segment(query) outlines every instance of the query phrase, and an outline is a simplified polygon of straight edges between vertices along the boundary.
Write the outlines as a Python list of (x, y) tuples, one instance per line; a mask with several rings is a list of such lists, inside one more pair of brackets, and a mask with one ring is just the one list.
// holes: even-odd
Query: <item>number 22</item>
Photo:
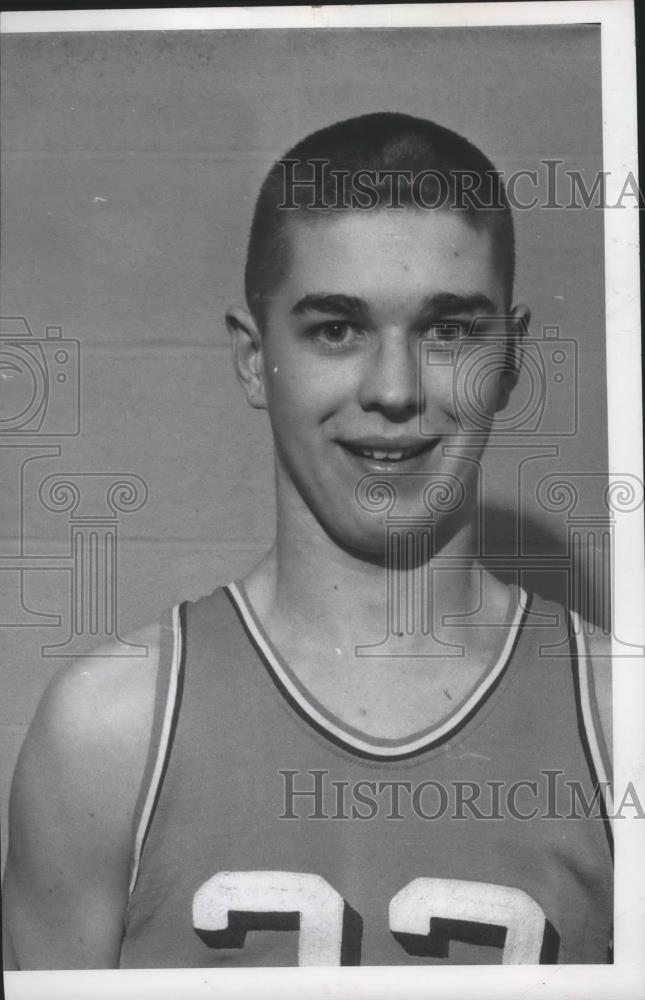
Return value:
[[(342, 896), (322, 877), (314, 874), (277, 871), (222, 871), (213, 876), (200, 886), (193, 898), (193, 925), (199, 931), (225, 931), (229, 928), (230, 914), (237, 911), (258, 913), (290, 913), (299, 915), (298, 965), (303, 966), (336, 966), (341, 964), (344, 903)], [(391, 899), (389, 907), (389, 928), (395, 934), (428, 935), (432, 917), (502, 926), (507, 928), (501, 964), (539, 964), (546, 923), (544, 911), (527, 893), (517, 888), (467, 880), (419, 877), (411, 881)]]

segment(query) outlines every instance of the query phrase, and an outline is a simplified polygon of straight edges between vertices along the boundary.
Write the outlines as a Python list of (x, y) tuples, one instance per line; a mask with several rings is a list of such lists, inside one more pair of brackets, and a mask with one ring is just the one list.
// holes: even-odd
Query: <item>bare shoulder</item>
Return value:
[(593, 687), (592, 696), (595, 702), (606, 746), (611, 757), (612, 751), (613, 732), (612, 717), (612, 677), (611, 638), (583, 621), (583, 626), (590, 658)]
[(4, 892), (5, 921), (8, 926), (10, 952), (20, 969), (106, 967), (117, 964), (127, 894), (134, 810), (144, 769), (151, 731), (159, 656), (160, 625), (152, 625), (129, 637), (143, 655), (120, 655), (122, 648), (107, 646), (59, 671), (45, 691), (23, 744), (12, 783), (10, 806), (9, 843)]
[(78, 762), (76, 766), (84, 766), (81, 762), (89, 753), (103, 772), (112, 765), (134, 765), (141, 753), (146, 751), (150, 730), (159, 657), (160, 626), (154, 623), (128, 637), (130, 645), (139, 647), (138, 655), (123, 655), (121, 647), (108, 645), (97, 650), (91, 655), (71, 664), (56, 674), (43, 695), (25, 741), (19, 773), (31, 756), (52, 752)]

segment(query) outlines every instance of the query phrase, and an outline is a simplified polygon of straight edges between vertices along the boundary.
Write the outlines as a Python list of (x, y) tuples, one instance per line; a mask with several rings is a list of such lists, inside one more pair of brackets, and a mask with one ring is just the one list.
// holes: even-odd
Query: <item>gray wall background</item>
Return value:
[[(246, 407), (231, 371), (223, 314), (228, 303), (241, 299), (246, 238), (256, 191), (271, 162), (304, 134), (342, 117), (378, 110), (399, 110), (432, 118), (474, 140), (504, 172), (536, 168), (543, 157), (563, 159), (563, 169), (582, 169), (589, 178), (602, 167), (599, 30), (591, 25), (502, 29), (306, 30), (9, 35), (2, 38), (3, 166), (2, 315), (26, 317), (37, 339), (50, 324), (81, 342), (82, 428), (80, 436), (47, 440), (62, 445), (61, 457), (33, 460), (24, 470), (24, 496), (9, 449), (3, 449), (1, 553), (16, 554), (23, 506), (23, 553), (42, 557), (68, 552), (67, 516), (46, 511), (37, 500), (37, 484), (51, 472), (135, 472), (149, 484), (150, 498), (139, 512), (121, 517), (118, 582), (120, 633), (153, 619), (165, 606), (206, 592), (248, 570), (273, 538), (272, 449), (266, 418)], [(550, 323), (580, 344), (580, 430), (575, 439), (562, 440), (559, 456), (538, 471), (606, 469), (606, 441), (602, 213), (595, 211), (535, 210), (516, 214), (519, 266), (515, 297), (532, 307), (535, 331)], [(40, 695), (61, 660), (41, 656), (42, 643), (63, 641), (69, 624), (69, 573), (42, 569), (25, 573), (23, 602), (35, 611), (62, 615), (61, 628), (1, 627), (0, 788), (4, 832), (9, 783), (17, 752)], [(489, 456), (493, 536), (508, 533), (518, 453), (499, 453)], [(527, 513), (537, 539), (554, 524), (528, 497)], [(17, 574), (0, 573), (0, 586), (16, 588)]]

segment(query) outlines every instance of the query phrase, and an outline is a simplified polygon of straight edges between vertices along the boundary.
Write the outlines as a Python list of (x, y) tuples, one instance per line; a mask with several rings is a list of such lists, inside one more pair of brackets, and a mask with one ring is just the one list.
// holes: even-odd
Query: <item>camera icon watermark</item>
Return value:
[[(479, 484), (469, 484), (458, 475), (443, 471), (422, 473), (367, 474), (360, 479), (355, 488), (355, 499), (359, 508), (368, 514), (383, 521), (386, 568), (386, 585), (384, 615), (385, 636), (376, 642), (367, 642), (356, 645), (354, 651), (355, 657), (411, 657), (415, 658), (464, 657), (465, 647), (448, 641), (436, 616), (436, 594), (442, 584), (441, 575), (454, 569), (454, 560), (438, 568), (436, 554), (436, 529), (440, 521), (457, 515), (474, 498), (468, 493)], [(414, 639), (423, 636), (423, 652), (414, 647)]]
[[(0, 556), (0, 628), (60, 628), (63, 622), (61, 614), (32, 608), (27, 581), (50, 571), (66, 573), (70, 585), (66, 632), (63, 638), (40, 646), (44, 657), (68, 657), (94, 655), (86, 649), (90, 640), (96, 647), (109, 642), (113, 656), (143, 656), (147, 647), (122, 640), (118, 625), (118, 532), (121, 516), (139, 511), (148, 500), (148, 485), (138, 474), (120, 471), (70, 471), (50, 473), (34, 484), (37, 461), (61, 458), (63, 439), (80, 435), (80, 341), (63, 336), (62, 326), (46, 326), (44, 338), (37, 338), (23, 316), (0, 317), (0, 439), (6, 483), (14, 476), (14, 489), (4, 512), (5, 520)], [(69, 547), (67, 552), (42, 551), (42, 539), (28, 545), (28, 514), (37, 496), (42, 510), (68, 514)]]
[[(514, 316), (474, 317), (466, 329), (462, 324), (448, 322), (435, 327), (433, 336), (420, 342), (419, 395), (423, 399), (429, 374), (448, 375), (451, 381), (452, 409), (456, 426), (454, 434), (462, 433), (503, 436), (556, 437), (576, 435), (578, 428), (578, 346), (575, 340), (561, 337), (559, 326), (543, 326), (541, 337), (531, 337), (525, 319)], [(437, 433), (425, 411), (421, 409), (419, 420), (420, 434), (432, 437)], [(511, 384), (502, 409), (496, 408), (500, 392), (510, 380)]]
[[(627, 518), (637, 516), (643, 504), (644, 488), (642, 481), (630, 473), (548, 472), (531, 488), (522, 476), (531, 458), (550, 463), (559, 446), (554, 444), (519, 463), (515, 506), (504, 509), (506, 518), (517, 519), (518, 531), (513, 549), (487, 550), (484, 512), (486, 507), (486, 481), (482, 464), (463, 454), (453, 471), (367, 473), (355, 487), (356, 506), (381, 524), (386, 582), (383, 597), (383, 638), (354, 646), (355, 657), (447, 658), (467, 656), (465, 643), (475, 630), (508, 629), (508, 620), (488, 614), (484, 598), (485, 570), (515, 585), (528, 627), (543, 630), (538, 648), (538, 656), (570, 658), (570, 638), (584, 634), (612, 640), (605, 653), (595, 652), (594, 656), (641, 657), (644, 647), (623, 637), (612, 603), (616, 577), (616, 528), (619, 520), (625, 529)], [(442, 522), (468, 516), (472, 530), (467, 552), (444, 550), (441, 544)], [(526, 544), (523, 503), (532, 494), (548, 520), (539, 548)], [(443, 600), (457, 574), (466, 573), (474, 583), (475, 600), (465, 607), (452, 608)], [(547, 587), (546, 597), (555, 602), (547, 612), (524, 608), (524, 583), (529, 593)], [(473, 576), (473, 559), (478, 563)]]
[(0, 399), (0, 435), (33, 435), (54, 437), (78, 435), (80, 427), (80, 390), (79, 345), (77, 340), (64, 337), (61, 326), (46, 326), (44, 339), (35, 338), (25, 317), (1, 317), (0, 322), (0, 377), (2, 388)]

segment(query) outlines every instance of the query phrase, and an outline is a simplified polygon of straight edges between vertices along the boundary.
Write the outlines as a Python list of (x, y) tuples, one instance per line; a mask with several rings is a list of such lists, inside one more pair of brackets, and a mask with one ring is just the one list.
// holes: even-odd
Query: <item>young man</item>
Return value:
[[(612, 903), (611, 856), (606, 816), (572, 819), (569, 782), (590, 802), (603, 778), (610, 713), (606, 658), (591, 669), (585, 640), (563, 609), (499, 581), (477, 561), (478, 465), (495, 413), (504, 408), (517, 381), (528, 309), (512, 303), (514, 228), (501, 180), (483, 154), (459, 136), (432, 123), (395, 113), (344, 121), (307, 138), (271, 169), (256, 206), (245, 275), (248, 306), (227, 313), (238, 377), (251, 406), (269, 411), (275, 445), (277, 520), (275, 544), (244, 580), (174, 612), (136, 637), (150, 647), (148, 659), (91, 658), (60, 673), (46, 692), (23, 748), (15, 776), (5, 893), (6, 949), (19, 969), (58, 968), (331, 964), (606, 962), (609, 954)], [(482, 366), (477, 420), (466, 419), (457, 370), (467, 360)], [(477, 199), (459, 205), (457, 185), (477, 180)]]

